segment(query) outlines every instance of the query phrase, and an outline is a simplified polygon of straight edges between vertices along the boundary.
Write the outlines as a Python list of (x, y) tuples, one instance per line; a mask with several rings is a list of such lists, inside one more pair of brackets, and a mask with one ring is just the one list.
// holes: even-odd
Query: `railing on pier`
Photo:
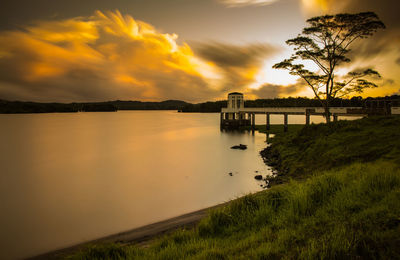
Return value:
[[(325, 116), (325, 111), (323, 107), (259, 107), (253, 108), (250, 107), (246, 108), (240, 108), (236, 109), (232, 108), (222, 108), (221, 113), (221, 128), (226, 129), (234, 129), (243, 126), (252, 126), (253, 130), (255, 127), (255, 114), (266, 114), (266, 127), (268, 131), (270, 128), (270, 115), (275, 114), (279, 114), (284, 116), (284, 131), (288, 131), (288, 115), (305, 115), (306, 119), (306, 125), (310, 124), (310, 115), (316, 115)], [(332, 107), (329, 109), (330, 113), (333, 117), (333, 121), (337, 121), (339, 116), (364, 116), (377, 115), (400, 114), (400, 107), (392, 107), (389, 109), (380, 109), (369, 107)]]

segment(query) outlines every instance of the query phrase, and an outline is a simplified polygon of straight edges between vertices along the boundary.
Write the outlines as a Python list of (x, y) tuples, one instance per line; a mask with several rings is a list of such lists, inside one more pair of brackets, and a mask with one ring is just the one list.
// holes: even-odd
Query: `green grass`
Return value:
[[(192, 230), (180, 230), (157, 240), (147, 248), (131, 245), (110, 244), (92, 246), (69, 257), (71, 259), (268, 259), (340, 259), (344, 258), (391, 259), (400, 258), (400, 183), (399, 142), (400, 118), (371, 118), (350, 122), (338, 122), (330, 126), (322, 125), (313, 125), (303, 129), (274, 137), (272, 145), (274, 153), (282, 153), (280, 158), (282, 165), (289, 163), (287, 172), (288, 176), (302, 175), (308, 178), (300, 180), (293, 180), (256, 194), (246, 196), (231, 202), (225, 207), (214, 210)], [(302, 170), (294, 169), (300, 157)]]
[(323, 124), (305, 126), (299, 130), (279, 135), (271, 139), (272, 146), (267, 149), (265, 154), (280, 172), (293, 177), (309, 174), (316, 170), (324, 170), (349, 164), (355, 162), (371, 162), (382, 158), (394, 161), (400, 165), (400, 117), (375, 117), (351, 121), (338, 121), (329, 125)]

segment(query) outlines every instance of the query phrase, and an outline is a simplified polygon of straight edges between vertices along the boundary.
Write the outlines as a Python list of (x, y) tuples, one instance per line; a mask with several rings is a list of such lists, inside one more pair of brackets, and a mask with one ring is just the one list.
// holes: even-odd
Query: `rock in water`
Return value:
[(238, 149), (243, 150), (247, 149), (247, 145), (241, 144), (233, 146), (232, 145), (231, 149)]

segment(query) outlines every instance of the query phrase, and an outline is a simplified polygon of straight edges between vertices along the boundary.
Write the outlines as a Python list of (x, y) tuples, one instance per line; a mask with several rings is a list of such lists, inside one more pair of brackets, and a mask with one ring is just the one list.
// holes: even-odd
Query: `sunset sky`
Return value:
[(224, 99), (229, 92), (238, 91), (244, 92), (247, 98), (269, 98), (293, 96), (312, 96), (311, 92), (303, 83), (284, 71), (271, 69), (272, 65), (290, 56), (292, 51), (284, 42), (301, 32), (307, 18), (318, 15), (344, 12), (355, 13), (373, 10), (388, 27), (367, 40), (362, 40), (352, 45), (354, 66), (374, 68), (381, 73), (382, 79), (375, 82), (381, 87), (365, 91), (364, 96), (382, 96), (400, 93), (400, 20), (398, 16), (398, 0), (222, 0), (75, 0), (65, 1), (43, 0), (5, 0), (0, 7), (0, 99), (48, 102), (68, 102), (122, 100), (158, 101), (176, 99), (192, 102)]

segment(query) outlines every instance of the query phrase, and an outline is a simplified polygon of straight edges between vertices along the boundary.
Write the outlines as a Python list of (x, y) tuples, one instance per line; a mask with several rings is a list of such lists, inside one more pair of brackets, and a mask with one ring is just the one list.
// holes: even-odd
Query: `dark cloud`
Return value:
[(259, 64), (265, 56), (274, 52), (275, 48), (265, 44), (254, 44), (243, 46), (234, 45), (221, 43), (213, 43), (211, 44), (204, 44), (198, 45), (195, 49), (198, 54), (205, 59), (213, 62), (217, 65), (221, 67), (247, 67), (251, 66), (255, 64)]
[(344, 13), (342, 12), (353, 13), (371, 11), (376, 13), (386, 26), (386, 30), (381, 30), (371, 37), (370, 38), (361, 40), (355, 43), (352, 47), (351, 57), (354, 59), (369, 59), (389, 52), (394, 50), (400, 54), (400, 22), (398, 8), (398, 0), (383, 0), (379, 1), (373, 0), (344, 0), (337, 4), (337, 1), (330, 0), (326, 0), (328, 7), (330, 13)]
[(225, 90), (237, 91), (242, 90), (254, 81), (257, 74), (263, 65), (263, 61), (267, 58), (275, 54), (279, 51), (278, 47), (267, 44), (234, 45), (223, 43), (214, 43), (210, 44), (195, 44), (195, 50), (196, 54), (205, 60), (213, 63), (222, 71), (225, 77)]
[(396, 85), (384, 83), (380, 84), (378, 89), (367, 90), (364, 94), (373, 96), (380, 95), (389, 95), (394, 92), (398, 83), (399, 75), (397, 71), (398, 66), (393, 66), (400, 55), (400, 20), (398, 17), (398, 0), (384, 0), (380, 1), (372, 0), (345, 0), (341, 1), (329, 0), (314, 0), (312, 5), (307, 10), (308, 16), (312, 16), (326, 14), (372, 12), (376, 13), (380, 19), (385, 24), (386, 29), (380, 30), (370, 37), (365, 39), (359, 39), (350, 46), (351, 52), (347, 53), (352, 62), (346, 66), (352, 71), (355, 67), (371, 67), (377, 70), (383, 76), (383, 81), (389, 78), (396, 80)]
[(255, 95), (259, 98), (276, 98), (284, 96), (294, 95), (299, 92), (305, 89), (306, 87), (305, 85), (300, 82), (298, 82), (298, 83), (285, 86), (272, 84), (265, 84), (259, 88), (257, 89), (251, 89), (250, 93)]

